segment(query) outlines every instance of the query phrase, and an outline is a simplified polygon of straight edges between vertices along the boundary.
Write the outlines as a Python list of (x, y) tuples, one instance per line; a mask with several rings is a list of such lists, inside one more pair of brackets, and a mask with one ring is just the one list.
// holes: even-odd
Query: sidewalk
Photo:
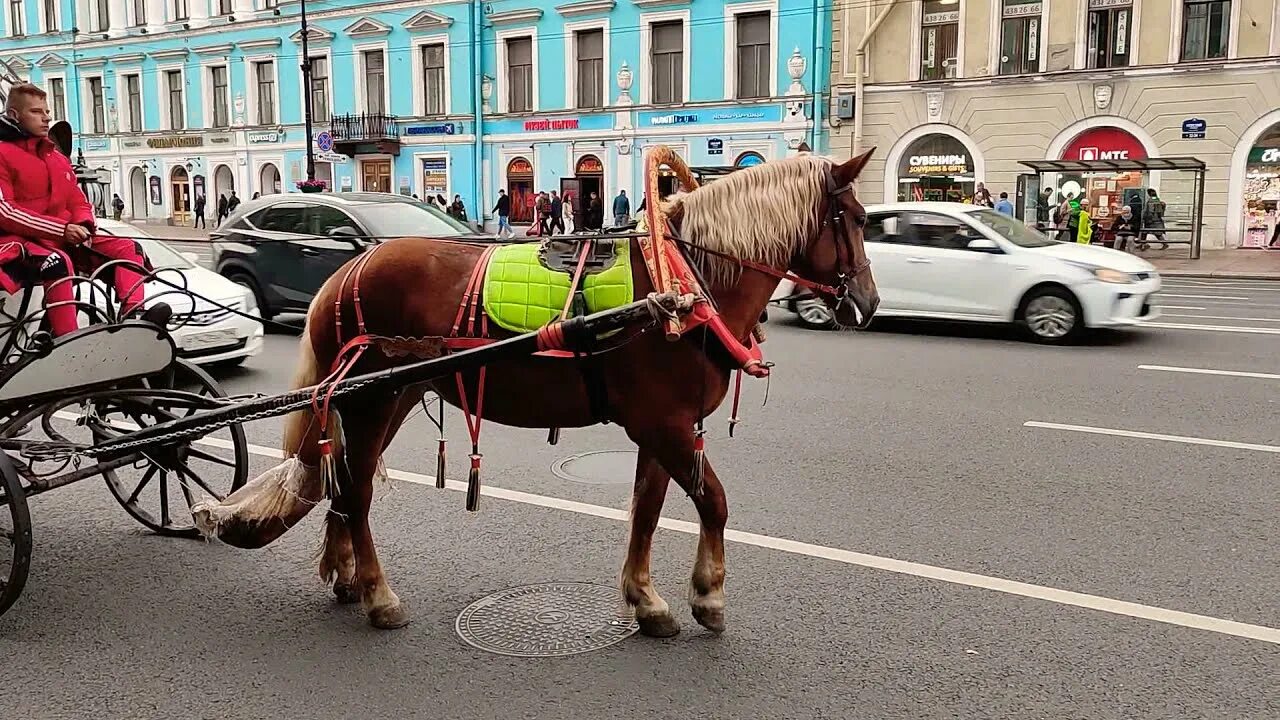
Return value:
[(1198, 260), (1188, 260), (1186, 246), (1175, 246), (1165, 251), (1151, 251), (1138, 254), (1156, 266), (1161, 275), (1169, 277), (1229, 278), (1263, 280), (1280, 280), (1280, 250), (1204, 250)]

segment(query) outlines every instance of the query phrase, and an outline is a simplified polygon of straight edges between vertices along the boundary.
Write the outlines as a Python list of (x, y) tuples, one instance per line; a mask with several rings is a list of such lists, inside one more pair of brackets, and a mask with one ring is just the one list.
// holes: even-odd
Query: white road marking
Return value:
[(1220, 440), (1190, 436), (1182, 436), (1088, 426), (1035, 421), (1024, 422), (1024, 427), (1070, 431), (1073, 432), (1165, 441), (1186, 444), (1200, 445), (1274, 453), (1280, 453), (1280, 446)]
[(1237, 377), (1280, 380), (1280, 374), (1240, 371), (1221, 370), (1172, 366), (1152, 365), (1139, 365), (1138, 368), (1142, 370), (1161, 371), (1179, 373), (1214, 375)]
[(1255, 322), (1270, 322), (1268, 323), (1280, 322), (1280, 319), (1237, 316), (1225, 316), (1193, 314), (1162, 313), (1162, 317), (1193, 318)]
[(1159, 304), (1153, 306), (1163, 310), (1205, 310), (1208, 308), (1196, 306), (1186, 306), (1164, 305), (1157, 305)]
[(1280, 329), (1274, 328), (1258, 328), (1242, 326), (1227, 326), (1192, 324), (1151, 322), (1145, 320), (1138, 327), (1150, 327), (1170, 329), (1212, 331), (1232, 333), (1263, 334), (1280, 334)]
[(1212, 289), (1235, 291), (1255, 291), (1280, 292), (1280, 282), (1270, 281), (1253, 281), (1249, 283), (1235, 284), (1203, 283), (1179, 283), (1165, 282), (1162, 286), (1168, 288), (1197, 290)]
[[(725, 539), (733, 542), (835, 562), (1009, 594), (1022, 597), (1280, 645), (1280, 629), (1152, 606), (1083, 593), (825, 546), (726, 528)], [(629, 522), (629, 513), (624, 510), (486, 485), (481, 488), (481, 495), (496, 499), (623, 522)], [(415, 484), (435, 487), (435, 477), (390, 468), (386, 473), (391, 478)], [(697, 523), (662, 517), (657, 524), (664, 529), (696, 536), (701, 532)], [(284, 456), (279, 449), (249, 444), (249, 453), (277, 459)], [(466, 482), (446, 479), (446, 489), (466, 493)], [(230, 443), (216, 438), (207, 438), (196, 442), (222, 447), (230, 447)], [(75, 418), (75, 414), (60, 412), (58, 416)]]
[(1192, 295), (1167, 293), (1162, 291), (1156, 294), (1156, 298), (1175, 298), (1198, 299), (1228, 300), (1247, 301), (1251, 298), (1244, 296), (1225, 296), (1203, 295)]

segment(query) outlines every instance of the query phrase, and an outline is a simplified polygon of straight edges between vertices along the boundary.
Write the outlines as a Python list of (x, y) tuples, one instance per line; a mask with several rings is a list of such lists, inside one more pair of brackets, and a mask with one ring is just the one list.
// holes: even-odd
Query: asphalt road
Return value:
[[(710, 425), (709, 457), (727, 486), (733, 534), (728, 549), (728, 630), (716, 638), (692, 622), (683, 598), (695, 546), (692, 505), (673, 489), (655, 545), (655, 581), (684, 626), (670, 641), (635, 636), (594, 652), (558, 658), (514, 658), (478, 650), (457, 638), (454, 620), (471, 602), (504, 589), (543, 581), (613, 584), (623, 553), (631, 476), (625, 436), (614, 426), (566, 432), (554, 448), (543, 433), (485, 426), (485, 497), (478, 515), (464, 512), (461, 492), (432, 488), (435, 431), (419, 416), (408, 422), (385, 459), (396, 480), (375, 505), (375, 537), (391, 583), (413, 614), (413, 624), (394, 633), (371, 630), (357, 608), (334, 605), (314, 574), (319, 512), (267, 549), (250, 553), (211, 543), (160, 539), (141, 533), (98, 482), (85, 482), (33, 500), (36, 551), (26, 595), (0, 622), (0, 660), (6, 669), (0, 718), (592, 718), (1280, 718), (1280, 584), (1277, 407), (1280, 400), (1280, 284), (1169, 279), (1159, 327), (1105, 334), (1078, 348), (1025, 345), (1004, 330), (901, 322), (863, 334), (809, 332), (775, 312), (765, 352), (777, 365), (765, 408), (763, 382), (748, 381), (737, 437), (726, 438), (724, 408)], [(292, 370), (297, 338), (272, 334), (263, 355), (220, 376), (230, 392), (282, 391)], [(280, 436), (277, 421), (251, 425), (255, 474), (269, 467)], [(592, 482), (567, 481), (552, 471), (565, 457), (601, 450), (621, 452), (592, 458)], [(455, 459), (466, 445), (462, 417), (452, 411), (447, 424)]]

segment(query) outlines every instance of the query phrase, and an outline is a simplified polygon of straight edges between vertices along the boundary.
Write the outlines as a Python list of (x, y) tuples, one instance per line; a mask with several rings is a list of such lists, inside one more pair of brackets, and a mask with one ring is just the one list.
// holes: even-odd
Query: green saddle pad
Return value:
[[(571, 283), (571, 274), (548, 269), (539, 262), (539, 243), (521, 243), (502, 246), (491, 257), (486, 271), (483, 289), (483, 307), (492, 322), (507, 330), (521, 334), (534, 331), (559, 318), (569, 294)], [(630, 259), (630, 242), (612, 240), (617, 259), (613, 266), (601, 272), (584, 275), (581, 288), (588, 314), (620, 307), (634, 301), (634, 290)]]

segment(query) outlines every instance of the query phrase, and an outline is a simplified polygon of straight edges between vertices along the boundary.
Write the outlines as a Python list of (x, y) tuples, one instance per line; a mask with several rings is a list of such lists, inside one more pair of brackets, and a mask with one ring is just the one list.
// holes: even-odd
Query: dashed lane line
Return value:
[(1203, 438), (1191, 436), (1183, 436), (1090, 426), (1034, 421), (1026, 421), (1024, 427), (1056, 430), (1121, 437), (1162, 441), (1186, 444), (1199, 445), (1273, 453), (1280, 453), (1280, 446)]
[(1276, 335), (1280, 335), (1280, 328), (1260, 328), (1244, 326), (1231, 326), (1207, 325), (1184, 323), (1167, 323), (1148, 321), (1143, 321), (1138, 327), (1146, 327), (1170, 329), (1208, 331), (1234, 333)]
[(1160, 371), (1178, 373), (1196, 374), (1237, 377), (1276, 380), (1280, 380), (1280, 374), (1243, 371), (1220, 370), (1214, 369), (1156, 365), (1138, 365), (1139, 370)]

